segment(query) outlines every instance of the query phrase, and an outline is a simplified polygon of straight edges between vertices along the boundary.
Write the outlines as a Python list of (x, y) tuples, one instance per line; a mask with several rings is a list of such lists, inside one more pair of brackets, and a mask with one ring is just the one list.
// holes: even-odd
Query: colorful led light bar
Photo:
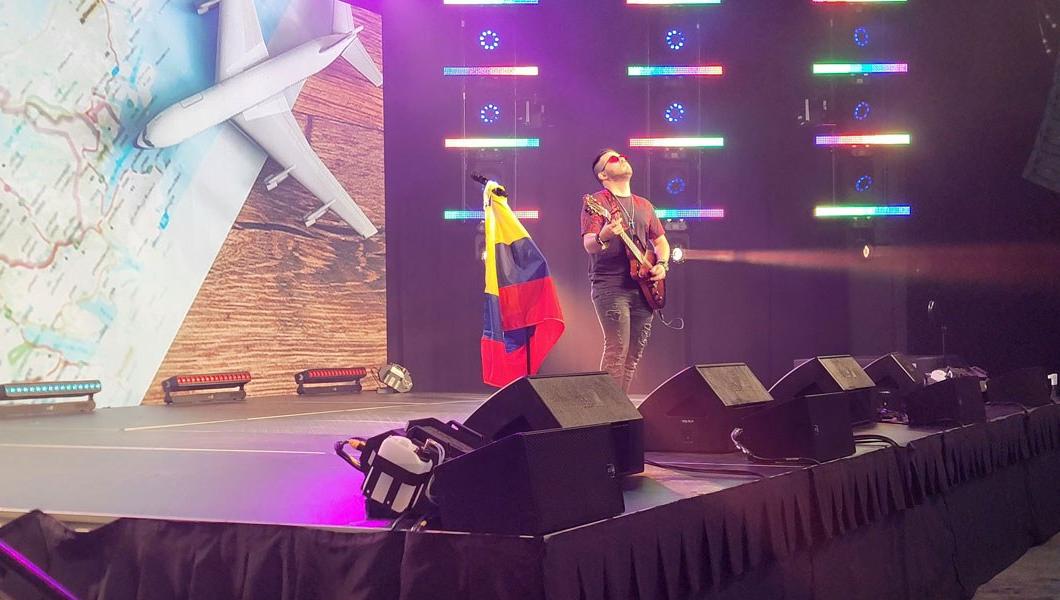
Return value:
[(659, 219), (721, 219), (725, 218), (725, 208), (689, 209), (664, 209), (656, 208), (655, 212)]
[(905, 133), (895, 134), (855, 135), (834, 135), (816, 136), (815, 140), (815, 144), (819, 146), (860, 146), (883, 145), (908, 145), (912, 142), (910, 134)]
[(662, 66), (632, 65), (627, 67), (627, 76), (632, 77), (689, 76), (722, 76), (724, 73), (724, 67), (720, 65), (686, 66)]
[(895, 73), (907, 73), (909, 68), (907, 63), (813, 63), (813, 73), (817, 75), (848, 74)]
[(814, 3), (844, 4), (854, 4), (877, 3), (906, 3), (908, 0), (813, 0)]
[[(484, 211), (478, 210), (444, 210), (444, 220), (481, 221), (485, 219)], [(514, 210), (513, 212), (516, 217), (520, 219), (535, 220), (539, 219), (539, 210)]]
[(717, 148), (724, 147), (724, 137), (674, 137), (672, 138), (631, 138), (629, 141), (629, 147), (668, 148)]
[(443, 5), (534, 5), (538, 4), (539, 0), (443, 0)]
[(86, 380), (84, 381), (63, 381), (43, 383), (9, 383), (0, 385), (0, 399), (12, 400), (20, 399), (68, 397), (91, 395), (101, 392), (101, 382), (97, 380)]
[(536, 148), (540, 147), (540, 138), (445, 138), (445, 148)]
[(447, 66), (443, 68), (443, 76), (539, 76), (539, 69), (537, 66), (481, 66), (463, 67)]
[(814, 208), (814, 216), (818, 218), (849, 218), (870, 217), (911, 216), (911, 207), (907, 205), (860, 206), (844, 205), (819, 205)]
[(626, 0), (627, 5), (697, 5), (714, 5), (721, 4), (723, 0)]

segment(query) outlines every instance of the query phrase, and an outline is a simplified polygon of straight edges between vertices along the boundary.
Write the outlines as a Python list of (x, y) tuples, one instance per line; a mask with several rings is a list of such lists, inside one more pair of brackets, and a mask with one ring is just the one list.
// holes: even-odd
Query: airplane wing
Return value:
[(221, 81), (241, 72), (269, 56), (261, 31), (254, 0), (225, 0), (219, 4), (218, 41), (216, 69), (216, 80)]
[(327, 207), (352, 226), (356, 232), (368, 239), (378, 231), (310, 146), (287, 104), (285, 97), (281, 93), (231, 119), (245, 134), (253, 140), (280, 165), (283, 170), (298, 181)]

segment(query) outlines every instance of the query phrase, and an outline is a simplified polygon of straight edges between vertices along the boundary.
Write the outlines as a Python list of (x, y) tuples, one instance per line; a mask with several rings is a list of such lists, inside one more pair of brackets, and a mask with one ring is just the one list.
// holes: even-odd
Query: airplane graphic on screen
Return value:
[(215, 7), (219, 8), (216, 84), (167, 108), (150, 120), (138, 137), (137, 144), (144, 148), (160, 148), (175, 145), (213, 126), (229, 120), (280, 165), (280, 171), (265, 178), (266, 188), (271, 191), (289, 176), (294, 177), (322, 203), (321, 207), (304, 217), (305, 226), (310, 227), (328, 210), (333, 211), (366, 239), (378, 232), (376, 228), (310, 146), (291, 111), (292, 97), (285, 92), (300, 85), (307, 78), (325, 68), (341, 56), (374, 85), (381, 87), (383, 76), (357, 36), (363, 27), (354, 25), (350, 4), (333, 0), (332, 33), (315, 38), (274, 56), (269, 56), (253, 0), (208, 0), (197, 7), (200, 15)]

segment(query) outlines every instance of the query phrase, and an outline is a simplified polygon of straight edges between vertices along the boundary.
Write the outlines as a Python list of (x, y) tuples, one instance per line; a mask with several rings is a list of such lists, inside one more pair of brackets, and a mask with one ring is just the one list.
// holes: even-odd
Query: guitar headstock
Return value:
[(607, 221), (611, 221), (611, 213), (603, 206), (591, 195), (586, 194), (583, 198), (585, 205), (585, 210), (592, 214), (596, 214), (603, 217)]

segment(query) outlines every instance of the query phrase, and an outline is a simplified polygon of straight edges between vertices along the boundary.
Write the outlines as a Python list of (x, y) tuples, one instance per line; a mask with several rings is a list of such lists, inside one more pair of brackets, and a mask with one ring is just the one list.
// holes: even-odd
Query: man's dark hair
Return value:
[(604, 148), (596, 155), (592, 163), (591, 167), (594, 179), (598, 179), (597, 175), (598, 173), (596, 169), (597, 164), (602, 157), (609, 152), (613, 152), (617, 153), (617, 150), (610, 148)]

